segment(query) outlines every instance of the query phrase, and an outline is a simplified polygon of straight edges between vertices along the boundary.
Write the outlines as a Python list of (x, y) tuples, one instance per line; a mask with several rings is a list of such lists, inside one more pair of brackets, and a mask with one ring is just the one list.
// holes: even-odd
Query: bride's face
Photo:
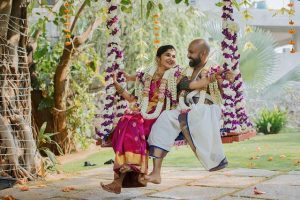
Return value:
[(159, 60), (157, 60), (158, 62), (158, 66), (162, 67), (167, 70), (168, 69), (169, 69), (175, 66), (176, 62), (176, 51), (174, 49), (170, 49), (168, 50), (161, 55), (161, 56), (157, 58)]

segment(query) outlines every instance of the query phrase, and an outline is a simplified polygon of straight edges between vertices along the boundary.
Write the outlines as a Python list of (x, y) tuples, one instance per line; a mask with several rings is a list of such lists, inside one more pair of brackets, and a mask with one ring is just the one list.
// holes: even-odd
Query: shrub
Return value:
[(287, 122), (287, 113), (277, 108), (275, 108), (271, 110), (266, 109), (262, 109), (262, 110), (259, 117), (255, 120), (257, 131), (266, 134), (276, 134), (284, 127)]

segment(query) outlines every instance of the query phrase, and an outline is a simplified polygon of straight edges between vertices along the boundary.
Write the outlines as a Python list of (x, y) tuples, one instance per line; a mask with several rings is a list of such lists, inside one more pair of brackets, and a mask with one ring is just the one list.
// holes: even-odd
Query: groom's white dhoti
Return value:
[[(190, 111), (187, 113), (186, 117), (187, 131), (190, 135), (190, 137), (195, 148), (195, 153), (197, 157), (200, 161), (205, 169), (212, 171), (217, 170), (223, 168), (227, 165), (227, 161), (223, 150), (220, 132), (221, 110), (219, 105), (215, 104), (210, 104), (192, 103)], [(148, 140), (149, 148), (159, 148), (169, 152), (173, 145), (175, 140), (179, 135), (181, 131), (180, 124), (178, 118), (180, 114), (180, 108), (174, 110), (163, 111), (152, 127)]]

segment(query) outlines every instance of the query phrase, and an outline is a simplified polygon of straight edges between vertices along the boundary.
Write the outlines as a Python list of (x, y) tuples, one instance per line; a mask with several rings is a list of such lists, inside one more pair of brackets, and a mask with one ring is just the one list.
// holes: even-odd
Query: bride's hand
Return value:
[(226, 71), (225, 74), (225, 79), (232, 83), (234, 82), (235, 74), (231, 71)]

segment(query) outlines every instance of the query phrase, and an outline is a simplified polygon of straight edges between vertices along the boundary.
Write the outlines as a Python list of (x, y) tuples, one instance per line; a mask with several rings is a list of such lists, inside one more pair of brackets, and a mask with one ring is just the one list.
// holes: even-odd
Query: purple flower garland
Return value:
[(108, 31), (109, 29), (110, 36), (108, 41), (106, 53), (107, 53), (106, 74), (105, 78), (106, 84), (106, 93), (105, 104), (102, 117), (104, 118), (104, 122), (102, 123), (100, 128), (97, 132), (97, 134), (101, 139), (106, 140), (111, 132), (113, 127), (114, 120), (118, 120), (118, 118), (122, 116), (124, 112), (127, 107), (127, 102), (121, 96), (117, 94), (115, 88), (113, 84), (113, 77), (114, 73), (117, 73), (117, 80), (122, 86), (124, 89), (126, 86), (126, 80), (123, 73), (119, 70), (124, 68), (123, 61), (123, 52), (120, 45), (120, 30), (119, 25), (118, 10), (119, 0), (106, 0), (108, 7), (108, 18), (106, 24)]
[(223, 0), (224, 5), (222, 9), (223, 29), (222, 33), (225, 37), (221, 44), (222, 48), (223, 54), (225, 61), (222, 68), (232, 70), (238, 76), (236, 76), (233, 84), (231, 84), (226, 80), (224, 80), (222, 86), (224, 91), (223, 98), (225, 109), (223, 113), (224, 115), (224, 128), (225, 130), (224, 135), (231, 132), (239, 133), (253, 127), (246, 112), (245, 105), (245, 101), (243, 95), (243, 82), (239, 68), (239, 62), (240, 54), (238, 53), (237, 40), (237, 30), (236, 25), (232, 16), (233, 13), (232, 0)]

